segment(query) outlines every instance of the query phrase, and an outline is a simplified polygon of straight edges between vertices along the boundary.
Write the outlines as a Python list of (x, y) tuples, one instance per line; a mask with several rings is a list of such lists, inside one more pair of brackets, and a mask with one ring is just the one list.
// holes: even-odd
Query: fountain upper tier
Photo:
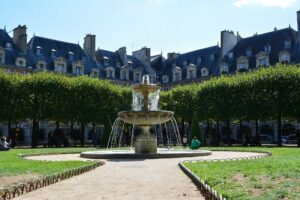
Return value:
[(118, 117), (125, 122), (130, 124), (139, 125), (152, 125), (165, 123), (171, 119), (175, 113), (171, 111), (161, 110), (159, 111), (126, 111), (120, 112), (118, 113)]

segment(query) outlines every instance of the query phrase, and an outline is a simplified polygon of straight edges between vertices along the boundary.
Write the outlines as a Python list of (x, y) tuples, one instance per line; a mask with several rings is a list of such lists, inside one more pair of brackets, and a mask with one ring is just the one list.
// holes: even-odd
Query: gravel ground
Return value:
[[(127, 160), (121, 159), (105, 160), (105, 165), (88, 172), (40, 189), (21, 196), (15, 199), (38, 200), (72, 200), (76, 199), (85, 200), (99, 199), (106, 200), (110, 199), (119, 200), (159, 200), (164, 199), (173, 200), (186, 200), (195, 199), (199, 200), (204, 199), (193, 183), (178, 167), (178, 163), (183, 160), (201, 160), (220, 159), (244, 157), (259, 155), (258, 153), (236, 152), (213, 152), (210, 156), (187, 158), (155, 159), (137, 160)], [(69, 160), (88, 160), (79, 157), (79, 154), (66, 154), (62, 155), (37, 156), (29, 157), (27, 159), (42, 160), (60, 161)]]

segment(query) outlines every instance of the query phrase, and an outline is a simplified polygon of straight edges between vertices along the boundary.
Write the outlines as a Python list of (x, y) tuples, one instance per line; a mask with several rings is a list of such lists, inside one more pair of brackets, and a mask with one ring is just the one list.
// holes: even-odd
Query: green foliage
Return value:
[[(219, 193), (228, 200), (233, 199), (253, 200), (256, 199), (266, 200), (273, 199), (300, 199), (300, 173), (299, 169), (300, 161), (300, 148), (236, 148), (232, 147), (224, 149), (230, 151), (254, 151), (256, 150), (271, 151), (273, 156), (265, 158), (253, 160), (247, 160), (224, 162), (189, 163), (185, 163), (185, 165), (205, 181), (209, 185), (215, 189)], [(211, 150), (225, 150), (222, 148), (207, 148)]]
[(289, 119), (300, 119), (300, 69), (298, 66), (282, 65), (275, 65), (277, 66), (266, 68), (261, 68), (249, 73), (238, 73), (234, 75), (224, 76), (225, 75), (196, 84), (180, 86), (169, 91), (165, 94), (168, 98), (163, 98), (161, 104), (165, 107), (173, 107), (177, 118), (183, 117), (187, 122), (191, 122), (192, 113), (196, 112), (200, 121), (222, 121), (224, 122), (261, 119), (262, 120), (278, 120), (279, 126), (282, 118)]
[[(107, 124), (107, 119), (112, 119), (116, 118), (117, 112), (123, 109), (129, 109), (131, 100), (131, 93), (129, 88), (117, 86), (105, 81), (82, 76), (76, 77), (70, 77), (60, 74), (44, 72), (23, 75), (17, 74), (10, 74), (0, 71), (0, 120), (7, 122), (16, 122), (22, 120), (32, 120), (33, 126), (32, 140), (33, 142), (32, 146), (37, 146), (39, 125), (39, 120), (47, 120), (66, 123), (75, 122), (86, 124), (91, 123)], [(110, 129), (108, 125), (106, 128), (109, 133)]]

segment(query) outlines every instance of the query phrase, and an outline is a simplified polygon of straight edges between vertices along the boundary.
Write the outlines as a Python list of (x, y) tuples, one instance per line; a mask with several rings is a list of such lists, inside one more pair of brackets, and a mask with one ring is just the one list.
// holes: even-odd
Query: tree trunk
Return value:
[(81, 135), (80, 140), (82, 148), (84, 145), (85, 130), (85, 126), (83, 122), (81, 122)]
[(217, 123), (217, 127), (216, 134), (217, 132), (216, 141), (216, 146), (220, 146), (220, 124), (218, 120)]
[(228, 146), (232, 146), (231, 133), (230, 124), (230, 120), (227, 120), (226, 125), (227, 123), (226, 128), (227, 136), (227, 140)]
[[(181, 138), (183, 138), (185, 134), (185, 128), (184, 123), (184, 119), (182, 116), (181, 125)], [(187, 138), (189, 138), (188, 136)]]
[(56, 121), (56, 129), (58, 130), (60, 126), (60, 125), (59, 121)]
[(278, 133), (277, 131), (278, 137), (277, 137), (278, 139), (277, 144), (279, 145), (277, 146), (282, 146), (282, 126), (281, 119), (282, 117), (280, 111), (278, 114), (277, 121), (277, 126), (278, 124), (277, 129)]
[(97, 145), (97, 139), (96, 130), (96, 126), (94, 122), (92, 124), (92, 142), (94, 147), (98, 146)]
[(255, 122), (255, 126), (256, 140), (256, 144), (257, 146), (261, 146), (260, 142), (259, 131), (258, 119), (256, 119)]
[(32, 124), (32, 141), (31, 145), (33, 148), (38, 146), (39, 136), (39, 121), (37, 119), (33, 119)]

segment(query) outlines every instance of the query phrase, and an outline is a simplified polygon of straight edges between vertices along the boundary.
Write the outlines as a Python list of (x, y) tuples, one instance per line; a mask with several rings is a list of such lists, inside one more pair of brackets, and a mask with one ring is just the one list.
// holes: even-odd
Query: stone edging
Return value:
[[(218, 192), (207, 184), (206, 184), (204, 180), (203, 180), (189, 169), (182, 164), (185, 162), (207, 162), (226, 161), (235, 161), (240, 160), (255, 159), (259, 158), (268, 157), (272, 155), (272, 153), (271, 152), (263, 151), (243, 151), (241, 152), (261, 153), (263, 154), (261, 155), (248, 157), (242, 158), (236, 158), (222, 159), (202, 160), (187, 160), (179, 162), (179, 166), (184, 173), (191, 179), (198, 188), (204, 197), (209, 200), (225, 200), (227, 199), (221, 196), (223, 195), (218, 194)], [(214, 151), (232, 151), (236, 152), (239, 150), (211, 150)]]
[[(11, 199), (24, 194), (55, 183), (81, 174), (92, 170), (99, 166), (104, 165), (105, 161), (98, 161), (96, 162), (91, 162), (86, 165), (81, 167), (68, 170), (58, 173), (39, 178), (35, 179), (35, 180), (17, 184), (9, 186), (6, 188), (0, 190), (0, 200), (4, 200)], [(40, 153), (42, 154), (25, 154), (27, 155), (18, 154), (19, 158), (23, 159), (26, 157), (30, 156), (51, 155), (59, 155), (59, 153), (58, 153), (44, 154)], [(61, 154), (71, 154), (69, 153), (60, 153)], [(49, 162), (53, 162), (51, 161), (46, 161)]]

